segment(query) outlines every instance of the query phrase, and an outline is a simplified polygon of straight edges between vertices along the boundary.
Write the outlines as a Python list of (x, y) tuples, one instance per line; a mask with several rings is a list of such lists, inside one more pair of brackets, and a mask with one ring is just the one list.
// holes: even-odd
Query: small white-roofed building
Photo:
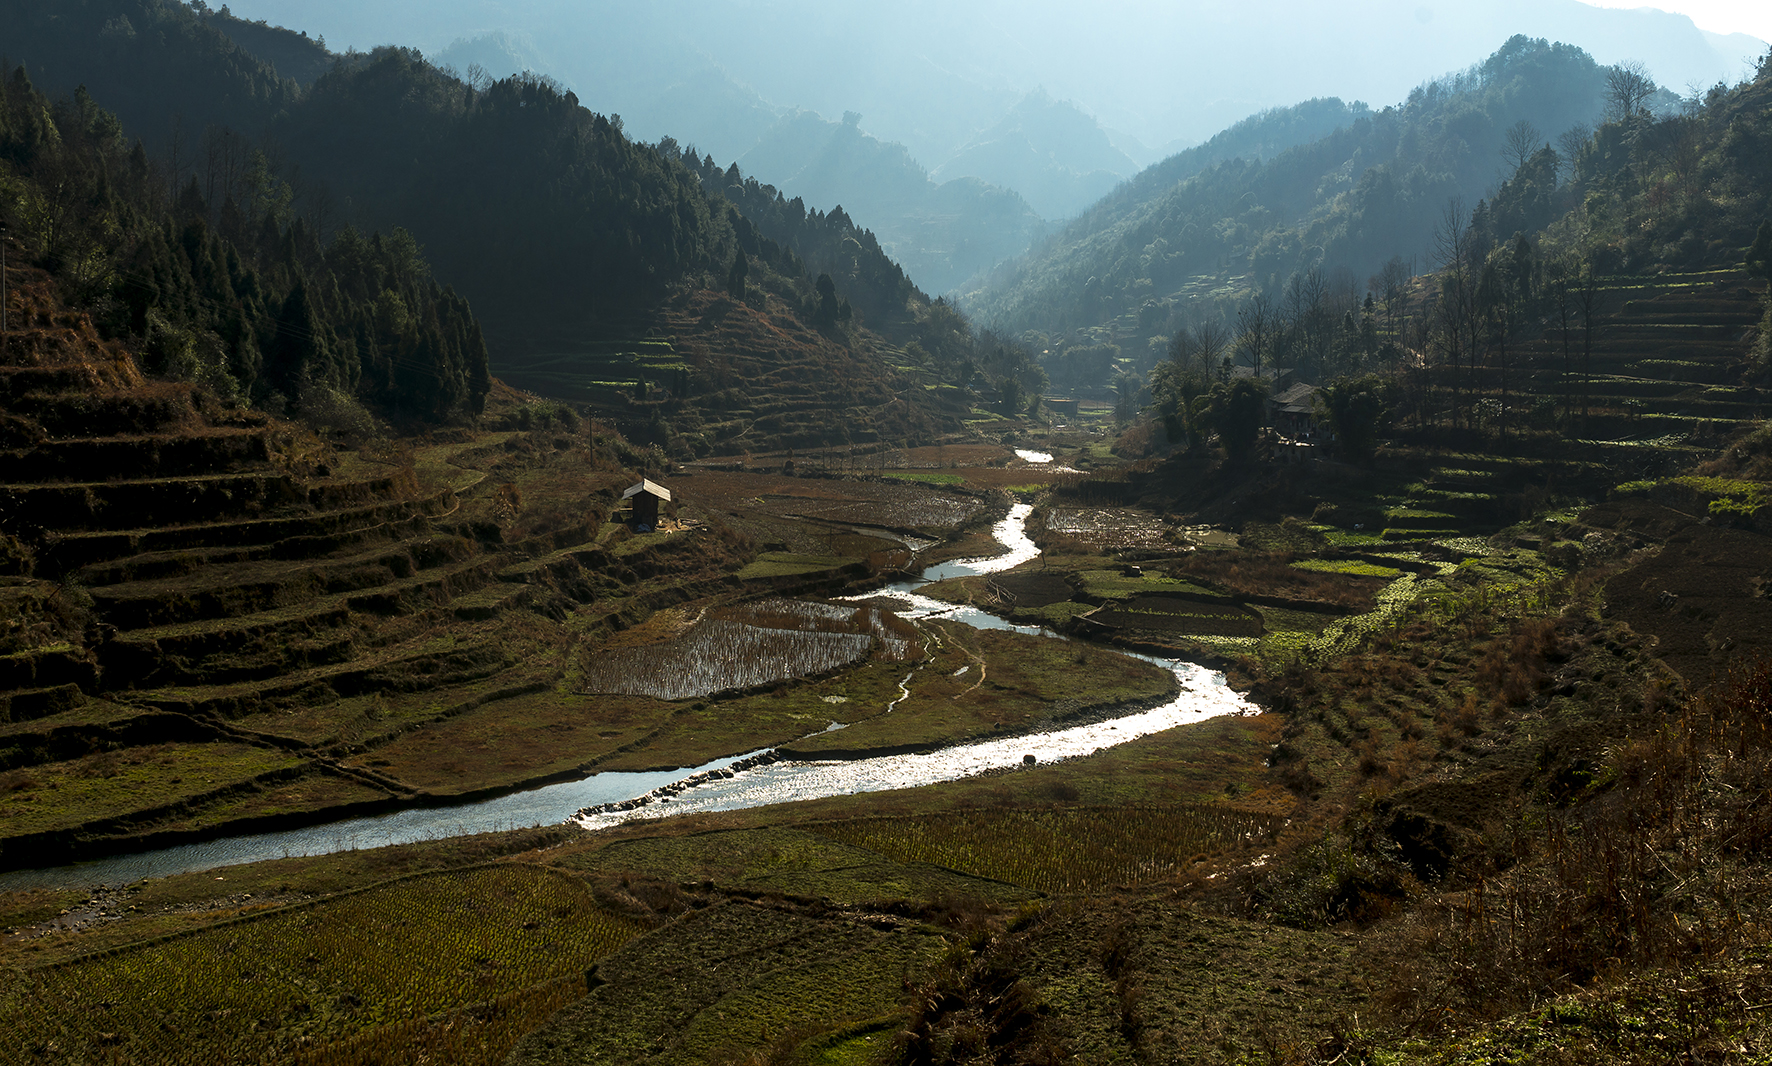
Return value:
[(648, 479), (643, 480), (625, 490), (622, 496), (624, 502), (631, 501), (632, 523), (636, 531), (649, 532), (657, 527), (660, 504), (671, 502), (672, 496), (670, 490)]

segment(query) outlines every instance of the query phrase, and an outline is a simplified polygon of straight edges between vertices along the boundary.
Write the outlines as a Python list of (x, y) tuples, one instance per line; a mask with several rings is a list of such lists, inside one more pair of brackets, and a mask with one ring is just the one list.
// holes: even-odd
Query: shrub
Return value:
[(302, 388), (296, 403), (296, 413), (303, 423), (319, 433), (330, 433), (354, 444), (364, 442), (376, 436), (378, 428), (375, 418), (355, 397), (341, 390), (323, 385), (310, 384)]

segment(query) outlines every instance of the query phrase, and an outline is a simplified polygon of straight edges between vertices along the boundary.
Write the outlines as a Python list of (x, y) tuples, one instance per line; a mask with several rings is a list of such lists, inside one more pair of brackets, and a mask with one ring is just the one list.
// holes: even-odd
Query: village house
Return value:
[(1299, 382), (1276, 392), (1267, 399), (1268, 422), (1280, 436), (1296, 440), (1315, 440), (1319, 435), (1315, 404), (1317, 387)]
[(661, 503), (669, 503), (672, 497), (670, 490), (647, 479), (641, 481), (625, 490), (622, 496), (624, 502), (631, 501), (632, 516), (631, 523), (636, 532), (650, 532), (657, 528)]

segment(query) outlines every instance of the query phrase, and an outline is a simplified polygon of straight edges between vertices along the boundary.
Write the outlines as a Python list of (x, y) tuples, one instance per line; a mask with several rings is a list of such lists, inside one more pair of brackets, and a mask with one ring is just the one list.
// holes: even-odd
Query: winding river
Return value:
[[(1157, 732), (1224, 714), (1251, 713), (1255, 708), (1225, 685), (1223, 676), (1193, 663), (1148, 659), (1173, 670), (1181, 690), (1171, 703), (1112, 719), (1029, 735), (997, 739), (924, 753), (841, 761), (770, 761), (769, 753), (751, 752), (686, 769), (652, 772), (606, 772), (475, 803), (407, 810), (293, 830), (230, 837), (60, 867), (0, 873), (0, 891), (27, 888), (115, 885), (145, 878), (283, 857), (314, 855), (574, 820), (589, 830), (629, 821), (931, 784), (1024, 763), (1028, 755), (1041, 762), (1083, 755)], [(928, 582), (1008, 570), (1039, 555), (1023, 526), (1032, 507), (1019, 503), (993, 531), (1007, 552), (991, 558), (946, 563), (927, 569), (920, 578), (853, 599), (891, 599), (907, 618), (944, 617), (974, 625), (1066, 639), (1039, 627), (1015, 626), (985, 612), (929, 598), (915, 591)]]

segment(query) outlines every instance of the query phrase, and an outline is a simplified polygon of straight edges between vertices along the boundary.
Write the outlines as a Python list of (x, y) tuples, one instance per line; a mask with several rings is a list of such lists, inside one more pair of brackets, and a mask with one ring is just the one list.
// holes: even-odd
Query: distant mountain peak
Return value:
[(934, 170), (932, 177), (939, 182), (968, 176), (1016, 190), (1046, 218), (1072, 217), (1140, 168), (1134, 160), (1116, 146), (1096, 120), (1071, 101), (1055, 99), (1042, 85), (1023, 95), (997, 123), (977, 134), (950, 159)]

